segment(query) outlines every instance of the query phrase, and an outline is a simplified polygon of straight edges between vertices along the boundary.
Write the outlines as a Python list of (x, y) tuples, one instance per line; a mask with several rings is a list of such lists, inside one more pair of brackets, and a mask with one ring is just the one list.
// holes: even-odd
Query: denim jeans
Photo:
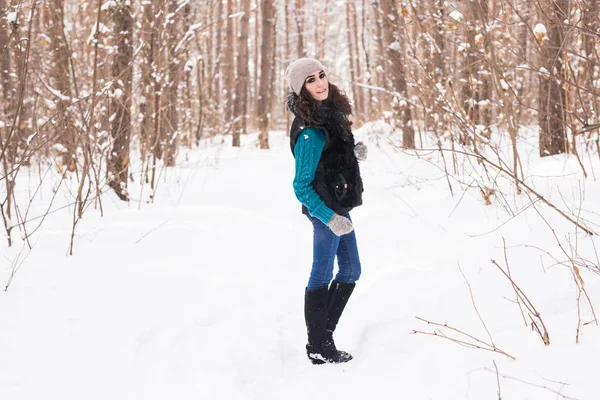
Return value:
[[(337, 236), (324, 224), (318, 219), (309, 215), (308, 218), (312, 222), (314, 231), (313, 248), (313, 263), (307, 289), (312, 290), (329, 285), (333, 277), (334, 260), (337, 254), (338, 266), (338, 271), (335, 280), (341, 283), (354, 283), (359, 279), (361, 272), (361, 266), (358, 253), (357, 242), (354, 230), (346, 235), (341, 236)], [(350, 215), (346, 213), (345, 217), (350, 219)]]

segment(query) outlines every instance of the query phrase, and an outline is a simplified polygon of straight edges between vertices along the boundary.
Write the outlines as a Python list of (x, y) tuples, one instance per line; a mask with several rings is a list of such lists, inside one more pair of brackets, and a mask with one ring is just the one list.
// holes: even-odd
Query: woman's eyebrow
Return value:
[[(305, 79), (307, 80), (312, 77), (316, 77), (315, 76), (314, 74), (310, 75)], [(322, 69), (319, 73), (320, 74), (324, 72)]]

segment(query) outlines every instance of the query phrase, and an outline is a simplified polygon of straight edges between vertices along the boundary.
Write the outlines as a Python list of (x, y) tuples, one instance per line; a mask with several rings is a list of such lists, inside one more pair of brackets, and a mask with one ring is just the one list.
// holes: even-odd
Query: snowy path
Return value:
[[(366, 204), (353, 212), (364, 271), (336, 335), (338, 346), (353, 353), (355, 360), (345, 365), (310, 366), (304, 354), (303, 294), (311, 262), (311, 226), (301, 214), (291, 188), (293, 164), (284, 134), (274, 133), (271, 152), (260, 152), (248, 144), (241, 149), (195, 150), (159, 187), (155, 204), (122, 204), (114, 200), (105, 201), (105, 218), (90, 209), (77, 232), (76, 255), (65, 258), (70, 230), (68, 212), (52, 214), (9, 290), (0, 294), (0, 397), (4, 399), (232, 399), (472, 399), (497, 398), (497, 385), (492, 363), (495, 359), (500, 372), (549, 389), (502, 379), (502, 399), (556, 399), (556, 391), (581, 399), (596, 399), (595, 366), (600, 353), (599, 327), (585, 325), (580, 346), (573, 343), (576, 318), (574, 283), (565, 267), (543, 269), (539, 253), (523, 247), (510, 248), (511, 269), (542, 311), (554, 344), (546, 349), (536, 335), (525, 327), (516, 305), (504, 298), (512, 298), (512, 290), (489, 260), (503, 261), (502, 236), (513, 246), (525, 244), (553, 247), (553, 240), (533, 211), (523, 218), (500, 226), (508, 217), (494, 207), (485, 207), (476, 191), (451, 197), (442, 173), (427, 162), (370, 144), (370, 159), (363, 164)], [(517, 362), (499, 355), (473, 350), (436, 338), (409, 334), (414, 329), (432, 331), (414, 316), (454, 325), (482, 339), (488, 338), (473, 308), (459, 264), (473, 289), (479, 310), (499, 347), (517, 357)], [(7, 257), (0, 271), (0, 282), (5, 283), (20, 246), (3, 250)], [(599, 300), (599, 279), (586, 273), (587, 290)], [(590, 183), (587, 196), (600, 200), (600, 187)], [(568, 229), (562, 220), (554, 219), (556, 227)], [(584, 323), (592, 317), (583, 307)]]

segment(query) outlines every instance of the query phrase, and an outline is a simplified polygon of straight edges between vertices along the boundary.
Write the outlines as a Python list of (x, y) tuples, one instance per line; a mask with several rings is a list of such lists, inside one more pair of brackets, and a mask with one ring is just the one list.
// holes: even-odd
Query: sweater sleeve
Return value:
[(334, 211), (327, 207), (315, 190), (313, 184), (315, 173), (323, 150), (326, 143), (325, 137), (320, 130), (313, 128), (306, 128), (300, 132), (294, 148), (295, 162), (295, 176), (293, 184), (295, 194), (298, 199), (308, 210), (309, 214), (317, 218), (326, 225), (334, 215)]

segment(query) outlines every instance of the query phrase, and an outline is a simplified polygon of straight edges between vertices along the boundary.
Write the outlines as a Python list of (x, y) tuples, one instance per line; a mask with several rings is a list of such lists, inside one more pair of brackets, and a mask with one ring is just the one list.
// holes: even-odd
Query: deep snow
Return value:
[[(577, 287), (568, 266), (559, 265), (546, 253), (567, 262), (552, 232), (524, 195), (516, 195), (509, 179), (499, 178), (501, 192), (486, 206), (477, 187), (465, 191), (454, 179), (452, 196), (436, 152), (421, 152), (418, 157), (390, 146), (383, 124), (370, 124), (355, 134), (369, 145), (369, 159), (361, 165), (365, 185), (364, 204), (352, 212), (364, 271), (335, 335), (338, 347), (351, 352), (356, 359), (345, 365), (311, 366), (304, 353), (303, 294), (311, 263), (312, 231), (292, 191), (293, 161), (284, 132), (271, 133), (271, 151), (257, 150), (255, 134), (245, 137), (239, 150), (221, 144), (221, 138), (203, 141), (199, 148), (182, 152), (178, 167), (164, 171), (153, 203), (148, 203), (148, 187), (141, 191), (136, 180), (130, 187), (134, 202), (122, 203), (110, 192), (103, 197), (104, 217), (98, 209), (88, 208), (76, 232), (75, 255), (67, 256), (73, 212), (66, 208), (50, 214), (33, 237), (34, 249), (28, 252), (19, 240), (9, 249), (3, 240), (0, 282), (4, 288), (16, 260), (22, 263), (9, 289), (0, 293), (0, 397), (4, 399), (282, 399), (498, 399), (498, 380), (502, 399), (597, 399), (600, 392), (596, 369), (600, 355), (600, 328), (593, 322), (581, 327), (580, 344), (575, 343), (577, 323)], [(520, 149), (529, 183), (561, 208), (580, 208), (579, 216), (597, 224), (590, 227), (600, 234), (600, 188), (590, 170), (600, 171), (599, 159), (583, 157), (590, 176), (584, 180), (574, 156), (539, 159), (532, 132), (524, 130)], [(538, 203), (537, 207), (554, 229), (565, 250), (572, 255), (568, 243), (597, 267), (599, 240), (584, 234), (551, 209)], [(449, 324), (482, 340), (490, 340), (476, 312), (480, 314), (497, 347), (517, 358), (465, 347), (438, 337), (412, 334), (413, 330), (431, 332), (435, 329), (414, 317)], [(503, 240), (513, 278), (539, 311), (550, 334), (551, 345), (546, 347), (521, 316), (512, 287), (490, 260), (505, 266)], [(32, 205), (30, 216), (43, 215), (59, 177), (48, 178)], [(600, 305), (600, 281), (596, 273), (581, 267), (581, 275), (594, 306)], [(459, 160), (464, 184), (482, 182), (480, 165)], [(36, 188), (38, 171), (30, 171), (31, 179), (21, 176), (16, 189), (23, 203)], [(76, 183), (70, 180), (61, 186), (53, 210), (69, 202)], [(595, 319), (583, 298), (580, 317), (584, 324)], [(477, 310), (473, 306), (467, 281), (471, 287)]]

